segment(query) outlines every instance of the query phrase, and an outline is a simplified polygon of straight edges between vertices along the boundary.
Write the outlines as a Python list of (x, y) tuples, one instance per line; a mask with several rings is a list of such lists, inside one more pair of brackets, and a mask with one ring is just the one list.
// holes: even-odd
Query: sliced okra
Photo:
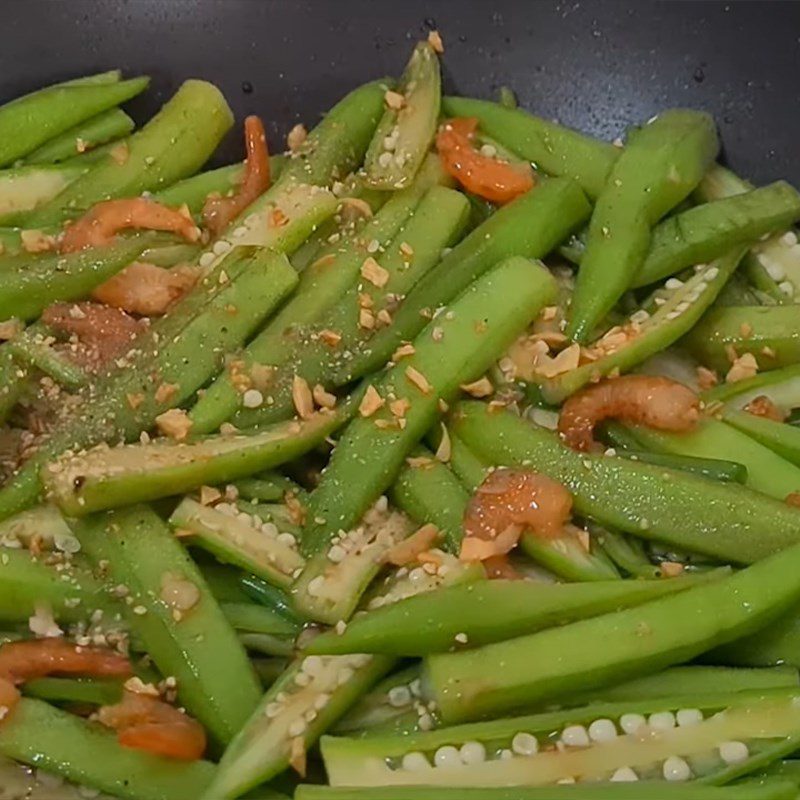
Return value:
[(658, 699), (626, 704), (598, 704), (565, 711), (480, 723), (403, 736), (379, 736), (356, 739), (324, 737), (320, 744), (331, 786), (550, 786), (564, 782), (576, 783), (645, 781), (676, 783), (698, 780), (704, 783), (724, 783), (760, 768), (792, 751), (800, 740), (800, 699), (797, 690)]

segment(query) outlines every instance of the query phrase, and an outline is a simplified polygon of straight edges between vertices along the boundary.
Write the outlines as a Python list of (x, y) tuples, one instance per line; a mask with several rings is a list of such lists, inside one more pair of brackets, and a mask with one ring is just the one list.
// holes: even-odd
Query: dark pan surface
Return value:
[[(446, 39), (445, 69), (448, 89), (490, 98), (503, 83), (515, 89), (524, 107), (598, 135), (613, 139), (629, 123), (641, 121), (666, 106), (684, 105), (708, 109), (720, 124), (727, 159), (740, 173), (762, 183), (782, 176), (800, 184), (800, 80), (800, 2), (534, 2), (530, 0), (412, 0), (2, 0), (4, 21), (0, 97), (9, 98), (58, 79), (117, 66), (154, 76), (153, 89), (132, 108), (144, 119), (187, 77), (204, 77), (220, 85), (239, 116), (255, 111), (269, 120), (274, 145), (297, 119), (311, 123), (344, 92), (366, 79), (399, 72), (414, 40), (436, 25)], [(221, 155), (227, 161), (239, 156), (238, 135), (229, 139)]]

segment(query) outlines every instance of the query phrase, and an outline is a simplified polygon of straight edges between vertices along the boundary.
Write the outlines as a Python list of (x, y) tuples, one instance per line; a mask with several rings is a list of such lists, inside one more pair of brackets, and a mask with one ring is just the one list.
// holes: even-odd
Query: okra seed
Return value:
[(310, 685), (311, 681), (311, 676), (304, 672), (300, 670), (295, 676), (294, 680), (297, 685), (301, 687), (306, 687)]
[(419, 752), (410, 752), (403, 756), (402, 762), (402, 766), (405, 770), (413, 772), (420, 771), (430, 768), (431, 766), (424, 754)]
[(251, 409), (260, 407), (263, 403), (264, 400), (263, 395), (258, 389), (250, 389), (244, 392), (242, 401), (245, 408), (249, 408)]
[(634, 782), (639, 780), (638, 776), (632, 768), (628, 767), (621, 767), (612, 774), (610, 781), (615, 782)]
[(462, 745), (459, 752), (461, 760), (465, 765), (483, 763), (486, 759), (486, 750), (482, 743), (475, 741), (469, 741)]
[(688, 727), (698, 724), (703, 721), (703, 713), (698, 709), (679, 709), (676, 715), (678, 727)]
[(325, 668), (325, 664), (321, 656), (311, 655), (306, 657), (302, 663), (302, 670), (313, 677), (319, 676)]
[(434, 762), (436, 767), (452, 768), (461, 766), (462, 762), (458, 749), (453, 746), (448, 745), (440, 747), (435, 753)]
[(412, 570), (409, 574), (409, 580), (413, 583), (419, 583), (425, 579), (425, 572), (419, 567)]
[(243, 226), (239, 226), (233, 230), (232, 235), (235, 238), (240, 238), (245, 235), (248, 231), (247, 227)]
[(683, 282), (676, 278), (669, 278), (665, 283), (665, 288), (671, 290), (675, 290), (680, 288), (683, 286)]
[(499, 754), (499, 759), (504, 761), (513, 759), (514, 754), (511, 750), (507, 749), (502, 749)]
[(648, 722), (650, 727), (656, 730), (668, 730), (675, 727), (676, 722), (675, 715), (669, 711), (659, 712), (650, 715)]
[(301, 736), (306, 731), (307, 725), (305, 720), (301, 718), (295, 720), (289, 725), (288, 729), (288, 733), (290, 737), (294, 737)]
[(421, 697), (421, 683), (420, 679), (415, 679), (409, 684), (409, 688), (411, 693), (414, 697)]
[(273, 702), (268, 704), (265, 711), (265, 715), (270, 719), (277, 717), (281, 713), (282, 705), (275, 702)]
[(585, 727), (581, 725), (573, 725), (565, 728), (562, 733), (561, 738), (566, 745), (576, 747), (584, 747), (589, 745), (590, 741), (588, 733)]
[(790, 247), (797, 244), (798, 242), (797, 236), (794, 231), (788, 231), (779, 238), (781, 242), (785, 247)]
[(525, 756), (535, 755), (538, 751), (538, 742), (535, 736), (526, 732), (520, 732), (514, 736), (511, 743), (513, 752)]
[(222, 239), (221, 239), (214, 243), (212, 250), (216, 255), (223, 255), (232, 249), (232, 245), (228, 242)]
[(670, 782), (681, 782), (691, 779), (691, 770), (688, 763), (682, 758), (677, 756), (671, 756), (665, 760), (663, 767), (663, 777)]
[(745, 743), (738, 741), (723, 742), (719, 747), (720, 758), (727, 764), (736, 764), (747, 760), (749, 756), (749, 749)]
[(308, 594), (312, 597), (319, 597), (320, 594), (325, 582), (324, 576), (320, 575), (312, 579), (309, 583), (307, 589)]
[(395, 686), (388, 693), (388, 700), (390, 705), (397, 708), (405, 706), (411, 703), (412, 697), (411, 693), (408, 687), (404, 686)]
[(623, 731), (627, 734), (634, 734), (647, 723), (644, 715), (630, 713), (622, 715), (620, 719), (620, 725)]
[(199, 265), (202, 267), (209, 267), (215, 260), (215, 255), (211, 252), (206, 252), (201, 255), (199, 259)]
[(418, 725), (420, 730), (424, 732), (429, 731), (433, 729), (434, 725), (433, 717), (427, 713), (423, 713), (418, 720)]
[(785, 294), (789, 296), (793, 294), (794, 290), (794, 286), (789, 280), (779, 283), (778, 288)]
[(617, 731), (613, 722), (609, 719), (599, 719), (592, 722), (588, 729), (589, 736), (593, 741), (600, 742), (605, 742), (614, 740), (617, 736)]
[(276, 537), (278, 542), (289, 547), (295, 547), (297, 543), (295, 538), (293, 534), (286, 532), (282, 532)]
[(719, 272), (719, 268), (714, 266), (709, 268), (705, 273), (704, 276), (705, 281), (712, 281), (718, 276)]

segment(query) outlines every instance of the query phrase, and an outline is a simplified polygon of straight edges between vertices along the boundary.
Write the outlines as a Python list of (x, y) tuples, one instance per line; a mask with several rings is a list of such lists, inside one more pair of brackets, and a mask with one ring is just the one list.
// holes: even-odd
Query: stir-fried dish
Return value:
[(499, 102), (441, 95), (439, 34), (417, 44), (399, 80), (380, 79), (352, 90), (313, 127), (294, 126), (282, 154), (269, 155), (262, 118), (246, 117), (243, 162), (200, 172), (235, 121), (218, 88), (189, 80), (139, 129), (119, 105), (145, 90), (148, 80), (107, 72), (51, 86), (0, 106), (0, 799), (114, 797), (132, 800), (626, 800), (782, 800), (800, 791), (800, 560), (800, 242), (800, 194), (783, 180), (758, 189), (720, 164), (715, 122), (701, 110), (667, 109), (608, 144), (530, 114), (504, 88)]

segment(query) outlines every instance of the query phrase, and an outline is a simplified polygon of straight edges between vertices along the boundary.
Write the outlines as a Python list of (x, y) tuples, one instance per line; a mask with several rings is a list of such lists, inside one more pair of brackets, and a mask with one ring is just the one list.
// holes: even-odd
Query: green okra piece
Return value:
[[(665, 785), (651, 782), (631, 784), (610, 784), (602, 783), (574, 786), (534, 787), (436, 787), (435, 792), (436, 800), (640, 800), (645, 792), (648, 800), (794, 800), (795, 783), (781, 779), (784, 775), (777, 775), (774, 779), (743, 782), (735, 786), (720, 787), (691, 785)], [(432, 788), (423, 786), (368, 788), (331, 787), (322, 785), (304, 784), (296, 788), (294, 800), (429, 800)]]
[(23, 698), (0, 730), (0, 754), (25, 764), (42, 768), (68, 780), (130, 800), (184, 800), (187, 796), (199, 797), (215, 773), (214, 765), (206, 761), (184, 762), (153, 755), (140, 750), (120, 746), (114, 732), (102, 726), (61, 710), (41, 700)]
[(90, 151), (96, 147), (121, 138), (131, 133), (136, 124), (125, 112), (118, 108), (111, 108), (74, 126), (48, 141), (25, 157), (23, 164), (54, 164)]
[(800, 218), (800, 194), (786, 182), (780, 181), (768, 186), (694, 207), (668, 218), (654, 228), (649, 251), (632, 284), (634, 287), (645, 286), (674, 274), (687, 267), (710, 261), (741, 245), (751, 245), (766, 235), (785, 228)]
[(213, 84), (197, 80), (190, 80), (183, 83), (176, 93), (149, 122), (126, 140), (127, 151), (124, 158), (111, 152), (95, 163), (87, 173), (77, 179), (51, 201), (34, 210), (25, 223), (32, 227), (57, 224), (81, 215), (99, 200), (137, 195), (145, 191), (157, 191), (196, 172), (208, 159), (233, 122), (232, 113), (221, 93)]
[[(714, 648), (756, 632), (796, 604), (800, 590), (794, 576), (800, 563), (800, 546), (793, 546), (726, 578), (697, 586), (681, 593), (620, 611), (468, 651), (432, 655), (426, 659), (428, 679), (444, 721), (451, 723), (475, 719), (569, 696), (574, 690), (600, 687), (686, 661)], [(503, 663), (503, 670), (489, 670), (486, 665)], [(675, 625), (677, 619), (685, 620), (685, 624)]]
[(42, 479), (55, 501), (69, 513), (76, 514), (179, 494), (206, 485), (234, 480), (293, 460), (317, 447), (349, 418), (351, 410), (346, 404), (334, 413), (321, 413), (306, 421), (278, 423), (252, 435), (218, 435), (204, 437), (190, 443), (159, 440), (146, 444), (132, 444), (109, 449), (100, 448), (57, 462), (63, 469), (43, 468)]
[(125, 585), (132, 600), (126, 605), (128, 622), (163, 675), (173, 675), (177, 680), (180, 702), (203, 724), (217, 743), (229, 742), (249, 716), (260, 695), (259, 683), (234, 632), (194, 563), (167, 526), (154, 512), (143, 505), (126, 510), (88, 518), (76, 525), (76, 534), (95, 565), (106, 561), (107, 586)]
[[(170, 186), (152, 195), (152, 199), (167, 206), (179, 207), (185, 204), (193, 214), (199, 214), (202, 210), (206, 200), (211, 193), (218, 193), (224, 196), (237, 189), (244, 175), (244, 167), (242, 163), (233, 164), (202, 172), (174, 183)], [(272, 172), (272, 157), (270, 163)]]
[(637, 702), (658, 698), (696, 695), (701, 697), (721, 693), (765, 691), (784, 688), (789, 689), (798, 686), (798, 673), (796, 668), (787, 666), (760, 668), (742, 668), (696, 665), (671, 667), (662, 671), (578, 695), (576, 704)]
[(359, 700), (333, 727), (332, 732), (342, 735), (385, 734), (418, 730), (417, 724), (419, 715), (415, 707), (420, 701), (427, 702), (423, 695), (420, 664), (415, 664), (383, 679), (364, 695)]
[(621, 153), (621, 149), (550, 121), (532, 115), (523, 110), (507, 108), (493, 102), (469, 98), (446, 96), (442, 102), (444, 114), (451, 117), (478, 117), (481, 131), (498, 141), (518, 155), (550, 175), (565, 176), (574, 179), (591, 198), (597, 198), (602, 191), (611, 168)]
[(562, 483), (572, 494), (576, 513), (597, 520), (600, 524), (646, 539), (656, 539), (682, 550), (701, 553), (732, 563), (751, 563), (796, 543), (800, 539), (798, 532), (799, 513), (785, 504), (744, 487), (712, 481), (688, 473), (614, 457), (575, 452), (563, 445), (555, 434), (509, 413), (489, 413), (483, 404), (463, 401), (455, 409), (450, 421), (451, 428), (471, 449), (498, 464), (527, 467), (537, 470)]
[[(748, 476), (747, 467), (741, 463), (728, 460), (658, 452), (652, 452), (639, 449), (630, 449), (626, 448), (616, 450), (616, 455), (636, 461), (667, 467), (671, 469), (681, 469), (714, 480), (746, 484)], [(614, 441), (613, 434), (609, 437)]]
[(445, 549), (455, 554), (459, 553), (463, 532), (463, 519), (469, 499), (469, 494), (451, 469), (423, 446), (412, 451), (412, 459), (403, 465), (391, 489), (390, 498), (397, 506), (419, 524), (432, 523), (437, 527), (444, 538)]
[(782, 761), (776, 761), (769, 765), (763, 772), (753, 776), (769, 783), (773, 780), (786, 780), (792, 783), (795, 789), (800, 789), (800, 760), (790, 758)]
[(254, 603), (221, 602), (220, 606), (227, 620), (236, 631), (294, 637), (300, 632), (300, 626), (292, 623), (282, 615), (262, 605)]
[(104, 248), (93, 248), (65, 254), (46, 253), (33, 257), (29, 254), (21, 254), (0, 260), (0, 320), (15, 317), (26, 320), (37, 318), (44, 308), (54, 302), (75, 300), (84, 298), (96, 287), (134, 261), (154, 241), (152, 236), (146, 234), (120, 240)]
[(432, 46), (427, 41), (418, 43), (414, 50), (396, 89), (396, 93), (402, 96), (402, 107), (398, 109), (388, 106), (375, 131), (365, 157), (364, 168), (369, 184), (375, 188), (388, 191), (401, 189), (410, 184), (421, 165), (433, 141), (439, 116), (441, 96), (441, 80), (438, 57)]
[(48, 141), (81, 123), (136, 96), (147, 87), (150, 78), (141, 77), (128, 80), (105, 83), (62, 84), (49, 87), (19, 98), (0, 107), (0, 166), (6, 166), (29, 154)]
[[(348, 530), (356, 525), (367, 509), (394, 480), (410, 451), (430, 427), (439, 413), (439, 399), (450, 400), (461, 385), (480, 376), (496, 357), (555, 295), (556, 287), (551, 275), (540, 265), (519, 257), (512, 257), (502, 262), (467, 288), (448, 308), (436, 316), (414, 341), (414, 353), (400, 360), (376, 381), (372, 389), (373, 399), (383, 407), (365, 411), (345, 429), (318, 486), (309, 497), (307, 519), (302, 546), (307, 553), (321, 552), (338, 530)], [(404, 428), (399, 428), (387, 403), (389, 393), (408, 400)], [(351, 464), (358, 464), (363, 479), (354, 486), (350, 473)], [(389, 427), (380, 428), (375, 424), (381, 419)]]
[[(40, 491), (39, 471), (46, 462), (71, 448), (80, 449), (97, 443), (133, 439), (153, 425), (158, 415), (187, 399), (221, 367), (225, 353), (239, 346), (296, 281), (296, 275), (284, 257), (267, 250), (239, 250), (236, 259), (225, 262), (225, 269), (211, 270), (172, 310), (149, 327), (127, 355), (123, 368), (115, 364), (87, 389), (77, 413), (60, 425), (10, 482), (0, 492), (0, 519), (33, 504)], [(167, 399), (158, 393), (158, 386), (170, 384), (174, 389)], [(133, 501), (122, 498), (119, 504)]]
[(569, 337), (582, 342), (586, 342), (598, 324), (617, 302), (641, 268), (651, 243), (651, 227), (665, 214), (690, 194), (718, 153), (719, 145), (713, 120), (708, 114), (678, 109), (664, 112), (632, 135), (628, 145), (612, 168), (605, 187), (599, 196), (590, 222), (586, 249), (577, 278), (566, 332)]
[(655, 451), (702, 458), (720, 457), (730, 460), (735, 459), (747, 468), (746, 487), (781, 500), (800, 488), (800, 467), (754, 437), (749, 436), (749, 431), (743, 432), (723, 421), (712, 418), (701, 420), (695, 429), (680, 434), (638, 426), (627, 426), (643, 447)]
[[(756, 692), (663, 697), (623, 703), (597, 703), (570, 709), (455, 726), (407, 735), (379, 735), (355, 739), (324, 737), (320, 746), (331, 786), (351, 787), (441, 787), (515, 787), (581, 791), (600, 786), (617, 790), (619, 783), (636, 784), (641, 796), (650, 797), (649, 789), (674, 788), (674, 767), (681, 767), (686, 781), (682, 788), (726, 783), (755, 771), (788, 753), (799, 738), (797, 709), (792, 707), (797, 688)], [(739, 759), (731, 758), (723, 742), (738, 741)], [(561, 781), (577, 780), (575, 784), (560, 786)]]
[(9, 549), (3, 550), (0, 560), (0, 621), (24, 624), (42, 608), (49, 609), (55, 620), (64, 623), (87, 623), (95, 610), (102, 612), (105, 628), (123, 628), (119, 604), (107, 595), (102, 584), (94, 578), (85, 563), (75, 563), (60, 572), (43, 560), (33, 557), (28, 550)]
[(699, 269), (684, 282), (672, 278), (657, 295), (658, 299), (650, 309), (641, 309), (630, 315), (624, 326), (636, 332), (625, 341), (612, 347), (605, 347), (603, 337), (593, 344), (598, 350), (599, 359), (550, 379), (542, 379), (540, 386), (544, 399), (551, 404), (557, 404), (586, 384), (617, 371), (627, 371), (674, 343), (693, 329), (703, 325), (696, 325), (737, 267), (743, 250), (736, 250)]
[(233, 482), (239, 494), (239, 496), (252, 501), (271, 502), (282, 501), (288, 491), (298, 497), (303, 497), (306, 491), (291, 479), (276, 471), (271, 471), (252, 478), (246, 478)]
[(703, 364), (724, 374), (730, 369), (734, 352), (737, 358), (751, 352), (761, 370), (770, 370), (791, 365), (800, 362), (800, 328), (798, 324), (794, 306), (752, 306), (711, 308), (687, 336), (684, 344)]
[(589, 522), (587, 526), (592, 535), (592, 539), (621, 571), (635, 578), (653, 579), (661, 576), (661, 570), (649, 560), (642, 544), (639, 540), (615, 531), (611, 531)]
[[(561, 536), (546, 539), (527, 532), (523, 534), (520, 540), (520, 548), (538, 563), (565, 580), (572, 581), (605, 581), (621, 577), (611, 562), (604, 558), (595, 550), (587, 550), (572, 530), (565, 530)], [(478, 457), (451, 429), (449, 434), (451, 451), (450, 466), (470, 493), (474, 492), (483, 481), (494, 464)]]
[(722, 414), (725, 422), (755, 440), (795, 466), (800, 468), (800, 430), (796, 426), (790, 425), (754, 415), (744, 411), (726, 410)]
[(706, 575), (671, 579), (555, 584), (547, 584), (530, 581), (491, 580), (447, 587), (372, 610), (351, 620), (343, 633), (326, 632), (312, 640), (305, 652), (330, 655), (356, 652), (379, 653), (401, 656), (418, 656), (476, 647), (641, 604), (722, 577), (718, 573), (711, 578)]
[(800, 406), (800, 364), (782, 368), (758, 373), (752, 377), (733, 382), (723, 382), (702, 393), (701, 397), (705, 403), (721, 402), (729, 409), (742, 409), (758, 396), (765, 395), (777, 406), (786, 412)]
[[(764, 241), (757, 242), (750, 248), (743, 261), (743, 270), (751, 284), (777, 302), (790, 304), (796, 301), (800, 287), (800, 250), (798, 246), (797, 229), (788, 227), (788, 222), (785, 227)], [(754, 186), (720, 165), (715, 165), (706, 174), (694, 193), (695, 199), (701, 202), (709, 202), (742, 194), (753, 190)]]
[(274, 523), (255, 524), (249, 514), (241, 512), (236, 515), (234, 507), (228, 507), (231, 513), (224, 513), (221, 509), (205, 506), (190, 498), (184, 498), (170, 517), (170, 524), (188, 538), (188, 543), (208, 550), (223, 562), (233, 564), (275, 585), (286, 588), (291, 584), (295, 573), (303, 568), (305, 561), (298, 552), (295, 537), (290, 534), (280, 533)]
[(96, 679), (41, 678), (27, 682), (24, 686), (24, 695), (52, 703), (79, 704), (85, 704), (101, 706), (114, 704), (122, 700), (123, 690), (123, 681), (108, 679)]
[[(417, 206), (430, 187), (443, 179), (443, 172), (437, 160), (431, 157), (413, 185), (389, 200), (356, 236), (331, 246), (322, 257), (302, 272), (296, 294), (249, 344), (243, 355), (246, 370), (256, 364), (269, 367), (281, 366), (288, 360), (303, 329), (345, 299), (346, 291), (362, 281), (360, 270), (369, 253), (370, 242), (377, 242), (379, 248), (387, 247)], [(231, 375), (226, 371), (209, 388), (190, 413), (196, 431), (211, 433), (243, 407), (244, 394), (238, 391)], [(258, 414), (251, 414), (255, 419), (236, 420), (236, 424), (248, 427), (258, 421)], [(289, 376), (289, 395), (291, 399), (291, 376)], [(272, 421), (282, 418), (273, 414)], [(288, 417), (294, 408), (290, 403)]]
[(337, 179), (342, 179), (361, 165), (375, 130), (384, 111), (384, 94), (393, 82), (385, 79), (361, 85), (349, 93), (337, 103), (309, 133), (305, 140), (288, 160), (283, 169), (282, 176), (306, 183), (326, 185)]
[(543, 183), (533, 192), (528, 192), (500, 209), (470, 233), (415, 285), (394, 315), (392, 324), (380, 330), (372, 337), (369, 349), (353, 359), (339, 365), (328, 378), (331, 386), (345, 386), (353, 380), (383, 367), (400, 344), (417, 336), (426, 323), (426, 314), (450, 302), (455, 296), (502, 259), (512, 256), (543, 258), (588, 217), (591, 209), (585, 196), (577, 184), (569, 179), (553, 179)]
[(48, 202), (84, 173), (88, 169), (88, 165), (69, 164), (71, 165), (41, 165), (17, 167), (0, 171), (0, 226), (22, 225), (29, 213), (39, 206)]
[(294, 661), (268, 690), (248, 721), (224, 753), (214, 779), (201, 797), (207, 800), (233, 800), (252, 788), (275, 777), (288, 766), (292, 757), (292, 742), (299, 739), (302, 746), (297, 757), (302, 758), (324, 732), (333, 725), (366, 691), (390, 669), (393, 662), (391, 658), (360, 655), (323, 658), (318, 656), (302, 657)]
[(70, 389), (75, 389), (88, 384), (89, 373), (66, 354), (57, 351), (51, 346), (55, 341), (55, 336), (48, 336), (48, 330), (46, 326), (34, 324), (8, 341), (8, 348), (16, 360), (28, 368), (37, 369), (64, 387)]
[(29, 509), (0, 522), (0, 545), (15, 549), (20, 547), (30, 549), (35, 539), (36, 549), (44, 552), (59, 551), (67, 553), (77, 553), (81, 546), (63, 516), (53, 505), (46, 504)]
[[(368, 272), (377, 285), (360, 274), (338, 301), (306, 328), (288, 329), (291, 339), (288, 357), (271, 379), (268, 389), (270, 402), (252, 410), (240, 407), (231, 421), (237, 426), (250, 427), (290, 416), (294, 412), (293, 391), (295, 376), (300, 376), (311, 386), (318, 384), (334, 389), (339, 387), (328, 385), (327, 376), (344, 363), (350, 363), (370, 348), (375, 330), (383, 324), (378, 316), (382, 312), (391, 314), (399, 298), (404, 297), (422, 277), (440, 261), (443, 250), (459, 238), (466, 225), (468, 202), (461, 193), (441, 186), (435, 186), (428, 190), (402, 226), (374, 257), (379, 265), (377, 277)], [(357, 261), (362, 264), (366, 254), (362, 248), (368, 235), (365, 228)], [(333, 345), (328, 335), (320, 335), (322, 331), (333, 332), (338, 339)], [(376, 220), (393, 205), (391, 199), (378, 214)], [(365, 320), (362, 310), (363, 303), (371, 303)], [(336, 262), (331, 268), (338, 271), (344, 266)]]

